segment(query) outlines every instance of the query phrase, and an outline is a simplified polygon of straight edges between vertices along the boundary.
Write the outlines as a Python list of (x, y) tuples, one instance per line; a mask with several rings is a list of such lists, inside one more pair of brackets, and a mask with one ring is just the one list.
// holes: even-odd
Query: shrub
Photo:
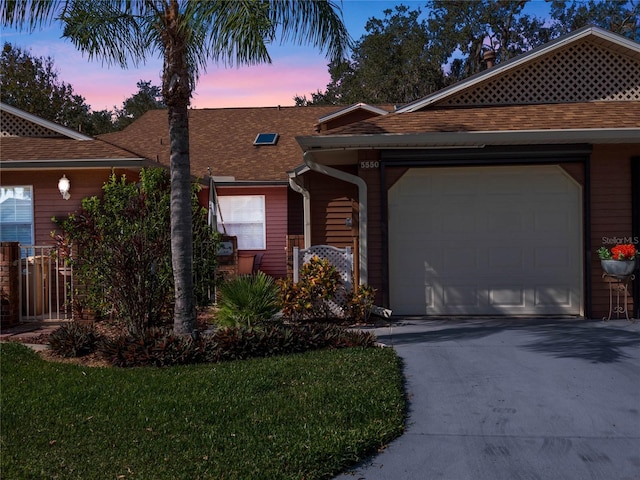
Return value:
[(160, 328), (151, 328), (141, 333), (125, 334), (112, 338), (101, 338), (98, 344), (98, 350), (102, 356), (114, 366), (125, 367), (154, 366), (159, 367), (198, 363), (205, 360), (202, 342), (187, 336), (175, 335), (171, 331)]
[(110, 339), (101, 339), (98, 349), (105, 359), (115, 366), (123, 367), (180, 365), (205, 362), (215, 363), (219, 362), (297, 353), (328, 348), (371, 347), (375, 345), (376, 341), (374, 334), (358, 331), (352, 331), (336, 325), (322, 324), (288, 325), (279, 324), (261, 328), (238, 326), (218, 328), (212, 335), (202, 337), (196, 340), (189, 337), (174, 335), (162, 329), (149, 329), (144, 335), (123, 335)]
[(358, 285), (352, 292), (348, 300), (347, 307), (347, 311), (350, 318), (354, 321), (360, 323), (368, 321), (375, 299), (376, 290), (372, 287), (368, 285)]
[(280, 281), (281, 297), (283, 308), (283, 314), (286, 318), (296, 321), (321, 318), (328, 319), (331, 315), (331, 302), (335, 303), (337, 294), (342, 286), (339, 271), (327, 260), (314, 256), (301, 268), (299, 280), (296, 284), (287, 279)]
[(219, 308), (217, 321), (220, 325), (231, 326), (235, 325), (251, 327), (271, 319), (279, 310), (280, 306), (279, 289), (272, 277), (260, 272), (253, 275), (242, 275), (220, 285), (218, 292), (220, 296), (218, 303)]
[[(75, 283), (85, 303), (83, 307), (100, 313), (108, 310), (116, 319), (125, 321), (130, 332), (140, 333), (149, 327), (158, 325), (171, 317), (174, 298), (170, 240), (170, 181), (168, 173), (163, 169), (141, 169), (139, 182), (128, 182), (125, 176), (118, 178), (114, 175), (104, 184), (102, 199), (96, 196), (83, 199), (80, 211), (63, 219), (54, 219), (63, 234), (52, 233), (66, 262), (73, 266)], [(213, 269), (216, 251), (217, 237), (207, 225), (205, 211), (198, 205), (195, 187), (193, 193), (194, 276), (196, 280), (196, 299), (201, 307), (208, 302), (208, 292), (215, 277)]]
[(63, 357), (79, 357), (94, 352), (96, 348), (97, 334), (93, 324), (84, 324), (74, 321), (63, 325), (50, 334), (49, 341), (49, 345), (52, 351), (56, 354)]
[(376, 336), (367, 332), (349, 330), (336, 325), (315, 323), (300, 325), (279, 325), (263, 329), (236, 327), (230, 327), (219, 329), (211, 336), (210, 343), (214, 348), (210, 354), (209, 361), (215, 361), (234, 360), (305, 352), (305, 351), (329, 348), (372, 347), (376, 345)]

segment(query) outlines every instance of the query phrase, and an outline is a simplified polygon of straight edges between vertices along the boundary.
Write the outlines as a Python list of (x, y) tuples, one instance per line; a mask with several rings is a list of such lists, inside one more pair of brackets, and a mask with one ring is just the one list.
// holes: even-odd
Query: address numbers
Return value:
[(375, 169), (379, 168), (379, 162), (377, 161), (364, 161), (360, 162), (360, 168), (363, 169)]

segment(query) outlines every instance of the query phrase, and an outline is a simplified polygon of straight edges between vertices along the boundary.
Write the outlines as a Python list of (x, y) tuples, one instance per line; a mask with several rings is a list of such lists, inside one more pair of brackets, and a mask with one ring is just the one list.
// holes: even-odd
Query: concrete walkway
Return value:
[(62, 324), (67, 322), (65, 321), (48, 321), (46, 322), (26, 322), (18, 324), (14, 326), (2, 328), (0, 331), (0, 342), (15, 341), (19, 341), (37, 351), (45, 350), (48, 349), (48, 344), (30, 343), (28, 339), (40, 337), (41, 335), (48, 334), (57, 329)]
[(337, 478), (341, 480), (434, 480), (581, 480), (585, 479), (640, 480), (640, 322), (567, 320), (501, 320), (442, 321), (406, 320), (375, 330), (380, 341), (394, 347), (405, 362), (409, 407), (407, 431), (383, 452)]

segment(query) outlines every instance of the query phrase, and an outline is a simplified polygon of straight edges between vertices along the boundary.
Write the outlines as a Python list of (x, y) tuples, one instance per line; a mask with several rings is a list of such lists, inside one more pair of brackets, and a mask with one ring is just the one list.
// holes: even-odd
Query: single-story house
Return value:
[[(278, 278), (287, 274), (287, 239), (303, 238), (304, 245), (355, 246), (358, 281), (377, 288), (377, 303), (399, 315), (440, 316), (565, 316), (601, 318), (610, 311), (611, 281), (603, 277), (596, 249), (620, 241), (637, 243), (640, 238), (640, 44), (598, 28), (583, 28), (412, 103), (397, 108), (371, 105), (212, 109), (190, 110), (191, 173), (206, 185), (209, 174), (214, 178), (221, 211), (217, 221), (229, 234), (237, 236), (241, 253), (264, 254), (261, 270)], [(93, 139), (3, 107), (2, 172), (1, 186), (31, 186), (35, 209), (33, 242), (48, 242), (51, 217), (76, 209), (81, 197), (97, 193), (112, 166), (134, 174), (143, 165), (170, 165), (166, 111), (150, 111), (122, 131)], [(62, 200), (56, 185), (64, 173), (71, 181), (71, 200)], [(43, 129), (50, 138), (24, 138), (41, 135), (16, 126), (25, 122)], [(636, 311), (640, 305), (638, 280), (632, 283)], [(17, 123), (7, 139), (5, 124)], [(206, 205), (208, 193), (205, 187), (202, 201)]]
[[(337, 128), (349, 122), (387, 113), (384, 109), (362, 105), (354, 105), (344, 109), (340, 107), (282, 107), (190, 110), (192, 176), (203, 183), (202, 204), (208, 205), (210, 174), (215, 179), (219, 205), (218, 221), (222, 230), (238, 239), (240, 254), (262, 256), (261, 271), (276, 277), (287, 275), (287, 238), (301, 235), (303, 230), (303, 196), (291, 188), (287, 171), (300, 164), (302, 152), (294, 137), (324, 129)], [(123, 131), (94, 138), (50, 122), (6, 104), (0, 104), (1, 122), (0, 175), (0, 242), (18, 241), (23, 246), (50, 247), (54, 242), (50, 234), (56, 227), (51, 217), (63, 217), (79, 209), (82, 198), (101, 194), (102, 187), (112, 172), (136, 181), (141, 167), (169, 167), (168, 123), (166, 110), (150, 111)], [(50, 253), (48, 248), (35, 250), (23, 248), (22, 256), (42, 258)], [(27, 302), (47, 303), (42, 295)], [(47, 267), (43, 264), (32, 268), (35, 273)], [(59, 190), (65, 184), (70, 188), (65, 194)], [(45, 309), (32, 307), (27, 314)], [(32, 288), (28, 294), (31, 298), (38, 289)]]
[[(303, 151), (296, 141), (297, 136), (338, 128), (348, 123), (386, 114), (391, 107), (384, 108), (359, 104), (345, 108), (334, 106), (193, 109), (189, 113), (191, 175), (203, 182), (202, 203), (206, 206), (209, 193), (209, 175), (214, 179), (219, 208), (217, 219), (220, 231), (237, 238), (239, 255), (261, 255), (260, 270), (274, 277), (287, 276), (287, 238), (303, 235), (303, 196), (292, 188), (287, 172), (298, 166), (301, 162)], [(167, 115), (165, 110), (154, 110), (146, 113), (122, 131), (98, 136), (101, 140), (134, 152), (161, 165), (168, 166), (170, 153)], [(351, 239), (352, 231), (343, 224), (336, 227)]]
[[(602, 29), (583, 28), (387, 114), (297, 138), (304, 151), (304, 163), (291, 174), (310, 198), (305, 233), (313, 243), (347, 245), (351, 239), (333, 239), (326, 227), (335, 217), (352, 226), (352, 235), (359, 237), (360, 281), (378, 288), (378, 303), (401, 315), (558, 316), (601, 318), (609, 312), (610, 284), (603, 276), (596, 249), (622, 241), (637, 243), (640, 238), (640, 44)], [(636, 309), (638, 301), (637, 279), (635, 283)]]

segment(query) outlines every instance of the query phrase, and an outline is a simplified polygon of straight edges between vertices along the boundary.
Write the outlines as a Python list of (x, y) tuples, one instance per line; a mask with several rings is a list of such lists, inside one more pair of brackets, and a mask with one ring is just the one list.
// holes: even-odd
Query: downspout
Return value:
[(311, 223), (310, 194), (308, 190), (298, 183), (300, 177), (296, 176), (289, 176), (289, 184), (292, 189), (303, 196), (303, 224), (304, 244), (304, 248), (307, 249), (311, 246)]
[(368, 283), (368, 275), (367, 268), (368, 264), (367, 253), (367, 209), (368, 205), (367, 198), (367, 185), (363, 179), (355, 175), (323, 165), (316, 163), (312, 158), (312, 152), (306, 151), (303, 155), (303, 162), (312, 170), (343, 181), (354, 184), (358, 187), (359, 205), (359, 278), (358, 280), (360, 285)]

